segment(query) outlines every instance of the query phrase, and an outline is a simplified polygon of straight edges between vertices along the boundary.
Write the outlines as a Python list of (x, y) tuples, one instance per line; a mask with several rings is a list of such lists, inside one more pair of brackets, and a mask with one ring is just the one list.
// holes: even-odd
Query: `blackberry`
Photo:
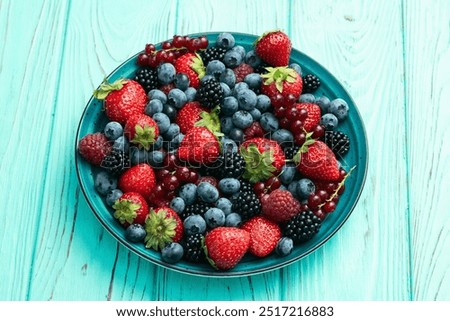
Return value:
[(104, 158), (101, 164), (101, 166), (114, 175), (117, 175), (121, 173), (125, 168), (129, 168), (130, 166), (130, 160), (127, 154), (123, 152), (123, 151), (119, 149), (113, 148), (109, 154)]
[(288, 160), (289, 159), (293, 159), (293, 158), (297, 153), (299, 149), (299, 146), (294, 146), (292, 147), (288, 147), (284, 149), (285, 158)]
[(207, 168), (205, 172), (206, 172), (208, 176), (214, 176), (220, 178), (239, 178), (243, 174), (245, 167), (245, 160), (239, 153), (227, 152), (225, 154), (221, 154), (217, 159), (211, 166)]
[(348, 136), (345, 134), (339, 131), (326, 131), (323, 139), (326, 144), (336, 155), (341, 157), (345, 155), (349, 150), (350, 141)]
[(196, 234), (188, 235), (183, 244), (184, 250), (184, 258), (188, 261), (197, 263), (205, 260), (205, 254), (204, 250), (202, 246), (202, 241), (203, 235), (199, 233)]
[(186, 206), (184, 211), (180, 214), (180, 216), (183, 221), (188, 217), (192, 215), (196, 215), (197, 214), (203, 216), (206, 211), (211, 208), (211, 205), (205, 202), (201, 201), (196, 201), (196, 202), (190, 205)]
[(241, 191), (238, 197), (233, 201), (232, 208), (233, 212), (240, 214), (243, 221), (247, 220), (261, 212), (261, 204), (256, 194), (252, 191)]
[(315, 91), (320, 85), (321, 84), (320, 79), (316, 76), (311, 74), (307, 74), (307, 75), (303, 77), (303, 89), (302, 93), (311, 93)]
[(217, 60), (222, 61), (227, 50), (227, 49), (220, 47), (210, 47), (200, 53), (203, 63), (206, 66), (209, 62), (213, 60)]
[(240, 192), (253, 192), (253, 186), (249, 181), (242, 178), (240, 180), (239, 178), (240, 186)]
[(220, 84), (216, 79), (213, 78), (208, 80), (203, 84), (201, 86), (198, 90), (196, 96), (196, 100), (198, 100), (201, 105), (208, 108), (213, 108), (220, 104), (224, 97), (224, 93), (222, 88)]
[(142, 86), (146, 92), (147, 93), (151, 90), (157, 88), (158, 88), (159, 84), (158, 85), (157, 71), (156, 69), (149, 67), (144, 67), (142, 68), (141, 68), (136, 72), (135, 79)]
[(308, 210), (309, 211), (302, 211), (287, 222), (282, 231), (284, 236), (290, 237), (295, 243), (300, 243), (305, 242), (311, 239), (319, 231), (321, 224), (321, 220), (313, 212)]

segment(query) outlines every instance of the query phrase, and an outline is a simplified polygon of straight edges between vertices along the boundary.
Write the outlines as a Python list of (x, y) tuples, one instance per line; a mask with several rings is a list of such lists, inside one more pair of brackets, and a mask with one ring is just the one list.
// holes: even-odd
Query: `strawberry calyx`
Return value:
[(253, 45), (256, 46), (259, 41), (268, 35), (272, 33), (280, 32), (282, 30), (280, 29), (276, 29), (274, 30), (273, 30), (265, 32), (260, 36), (253, 42)]
[(93, 96), (99, 100), (103, 100), (107, 97), (109, 93), (116, 90), (120, 90), (127, 81), (126, 79), (121, 78), (111, 83), (109, 83), (105, 78), (104, 80), (96, 90), (94, 90)]
[(295, 70), (291, 68), (287, 67), (267, 67), (265, 68), (268, 72), (260, 76), (264, 79), (264, 85), (269, 85), (275, 83), (276, 88), (281, 94), (283, 91), (283, 86), (284, 82), (293, 83), (297, 80), (297, 74)]
[(255, 183), (259, 181), (264, 181), (273, 176), (273, 174), (276, 170), (276, 168), (273, 164), (274, 158), (274, 153), (271, 149), (261, 152), (259, 150), (256, 144), (251, 143), (247, 148), (241, 146), (240, 153), (245, 161), (245, 168), (243, 176), (244, 178), (249, 180), (251, 183)]
[(146, 219), (145, 224), (145, 230), (147, 234), (145, 238), (145, 244), (146, 248), (151, 248), (155, 250), (160, 250), (165, 247), (168, 243), (172, 242), (176, 234), (176, 226), (177, 224), (175, 218), (167, 216), (167, 210), (161, 209), (156, 212), (152, 209)]
[(294, 155), (293, 160), (296, 165), (298, 165), (301, 161), (301, 156), (302, 154), (307, 152), (309, 148), (309, 146), (315, 143), (316, 141), (316, 140), (312, 138), (313, 132), (306, 132), (305, 142), (303, 144), (298, 151), (296, 155)]
[(130, 142), (137, 144), (139, 148), (144, 148), (145, 150), (149, 150), (151, 145), (155, 142), (155, 128), (152, 126), (146, 125), (145, 124), (143, 128), (141, 125), (136, 125), (135, 128), (135, 133), (134, 137)]
[(201, 239), (201, 246), (205, 254), (205, 257), (208, 262), (215, 270), (219, 270), (219, 269), (216, 264), (209, 256), (207, 247), (205, 242), (205, 238), (203, 236)]
[(118, 219), (121, 224), (127, 223), (132, 224), (134, 220), (137, 216), (137, 212), (141, 207), (141, 205), (135, 203), (130, 200), (122, 199), (124, 200), (116, 200), (112, 207), (114, 210), (115, 208), (114, 216), (117, 220)]
[(209, 112), (205, 111), (200, 112), (200, 116), (202, 118), (196, 122), (195, 122), (194, 126), (199, 127), (205, 127), (213, 133), (216, 138), (218, 138), (224, 135), (221, 131), (221, 125), (219, 117), (220, 109), (219, 105)]
[(191, 62), (192, 60), (192, 65), (191, 63), (190, 68), (196, 72), (200, 80), (201, 79), (205, 76), (206, 72), (206, 69), (203, 63), (202, 59), (198, 53), (194, 53), (196, 57), (192, 57)]

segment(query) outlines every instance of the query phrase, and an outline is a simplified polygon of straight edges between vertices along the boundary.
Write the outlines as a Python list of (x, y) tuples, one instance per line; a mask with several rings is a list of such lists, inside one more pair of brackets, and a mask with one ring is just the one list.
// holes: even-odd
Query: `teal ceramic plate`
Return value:
[[(137, 244), (129, 243), (125, 238), (125, 229), (112, 217), (112, 211), (107, 205), (102, 197), (95, 191), (93, 177), (95, 169), (82, 159), (77, 152), (75, 147), (75, 153), (77, 173), (82, 190), (92, 211), (104, 227), (121, 243), (130, 250), (143, 258), (161, 266), (190, 274), (215, 277), (244, 276), (269, 271), (285, 266), (302, 258), (317, 249), (333, 236), (346, 221), (354, 208), (362, 191), (366, 176), (368, 157), (368, 150), (365, 128), (358, 110), (350, 96), (332, 74), (314, 60), (293, 48), (290, 61), (300, 64), (304, 73), (312, 73), (318, 76), (322, 83), (316, 95), (325, 95), (331, 99), (342, 98), (348, 102), (350, 109), (348, 119), (339, 125), (340, 130), (346, 133), (351, 141), (350, 151), (341, 162), (347, 170), (351, 167), (356, 165), (355, 169), (346, 181), (346, 189), (339, 202), (335, 211), (327, 217), (317, 235), (311, 241), (296, 246), (291, 254), (285, 257), (279, 257), (274, 254), (262, 259), (247, 256), (232, 270), (223, 272), (213, 270), (208, 264), (200, 265), (182, 261), (172, 266), (162, 261), (159, 253), (145, 248), (143, 244)], [(76, 137), (76, 143), (86, 134), (101, 131), (108, 121), (102, 110), (102, 102), (92, 97), (87, 104), (80, 121)], [(132, 78), (136, 69), (136, 55), (127, 60), (108, 76), (109, 81), (113, 81), (119, 78)], [(233, 33), (237, 43), (249, 50), (257, 37), (253, 35)], [(208, 33), (207, 36), (210, 42), (214, 42), (218, 33)]]

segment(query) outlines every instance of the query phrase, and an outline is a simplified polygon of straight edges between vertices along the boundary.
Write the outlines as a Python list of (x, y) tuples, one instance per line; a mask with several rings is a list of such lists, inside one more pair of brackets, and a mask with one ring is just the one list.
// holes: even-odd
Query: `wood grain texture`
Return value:
[(407, 124), (410, 197), (412, 262), (414, 298), (418, 300), (450, 300), (450, 218), (448, 207), (447, 193), (450, 188), (450, 177), (448, 173), (448, 164), (450, 156), (448, 120), (450, 119), (450, 110), (448, 106), (448, 97), (450, 97), (450, 3), (446, 1), (435, 1), (431, 6), (429, 1), (413, 1), (404, 2), (406, 87), (407, 107), (406, 120)]
[[(292, 17), (303, 17), (293, 21), (291, 34), (294, 47), (300, 49), (325, 66), (347, 89), (358, 107), (366, 126), (369, 148), (369, 166), (365, 189), (354, 212), (340, 231), (319, 251), (287, 269), (288, 279), (292, 282), (299, 273), (303, 281), (299, 291), (288, 293), (288, 299), (367, 300), (404, 300), (410, 298), (409, 252), (407, 198), (407, 176), (404, 119), (405, 112), (402, 31), (402, 10), (401, 1), (386, 1), (369, 2), (349, 0), (336, 2), (328, 1), (316, 6), (314, 1), (293, 1)], [(394, 108), (396, 112), (388, 112), (389, 108)]]
[(37, 241), (37, 228), (42, 205), (42, 197), (45, 186), (43, 178), (46, 174), (49, 148), (48, 143), (53, 133), (53, 125), (54, 103), (60, 75), (57, 68), (47, 68), (51, 65), (59, 66), (61, 62), (62, 44), (67, 6), (66, 2), (42, 1), (15, 1), (0, 1), (0, 84), (0, 110), (2, 146), (0, 150), (0, 199), (3, 209), (0, 213), (0, 261), (0, 300), (5, 299), (23, 300), (27, 298), (30, 278), (33, 268), (34, 246)]

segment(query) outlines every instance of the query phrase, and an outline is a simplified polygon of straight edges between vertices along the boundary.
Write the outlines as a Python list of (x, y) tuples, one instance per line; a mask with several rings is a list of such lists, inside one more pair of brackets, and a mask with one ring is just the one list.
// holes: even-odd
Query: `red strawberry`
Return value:
[(305, 176), (312, 179), (316, 179), (326, 181), (337, 181), (340, 177), (340, 173), (338, 163), (333, 152), (324, 142), (311, 139), (312, 132), (307, 134), (307, 138), (306, 141), (294, 157), (294, 161), (296, 162), (298, 171)]
[(153, 169), (147, 164), (143, 163), (142, 164), (136, 165), (126, 170), (121, 176), (118, 183), (119, 188), (124, 192), (135, 192), (139, 193), (147, 199), (148, 199), (156, 185), (156, 181)]
[(151, 209), (145, 221), (145, 229), (147, 233), (145, 240), (147, 248), (152, 248), (156, 250), (161, 250), (166, 245), (171, 242), (179, 242), (183, 237), (183, 223), (175, 211), (168, 207), (159, 207), (161, 208)]
[(286, 222), (300, 212), (301, 203), (296, 199), (293, 196), (290, 191), (278, 189), (271, 192), (268, 197), (262, 203), (262, 210), (263, 216), (275, 222), (279, 223)]
[(281, 168), (285, 163), (285, 156), (280, 146), (276, 141), (264, 138), (254, 138), (247, 140), (241, 145), (240, 152), (246, 163), (243, 177), (254, 183), (258, 181), (264, 181), (280, 172)]
[(81, 156), (86, 159), (90, 163), (96, 165), (100, 165), (105, 157), (110, 153), (111, 149), (111, 143), (104, 134), (100, 133), (95, 133), (93, 134), (88, 134), (82, 138), (79, 142), (78, 146), (78, 150)]
[(181, 160), (186, 161), (192, 164), (211, 164), (218, 158), (220, 150), (220, 146), (218, 141), (216, 137), (210, 130), (204, 127), (193, 127), (187, 132), (182, 141), (178, 150), (178, 156)]
[(297, 103), (296, 106), (297, 110), (302, 108), (307, 110), (308, 114), (303, 126), (306, 131), (309, 132), (313, 130), (316, 126), (320, 124), (321, 115), (321, 111), (319, 106), (315, 104), (311, 103)]
[(273, 251), (277, 244), (279, 240), (281, 235), (281, 231), (279, 226), (271, 221), (265, 218), (260, 216), (256, 216), (247, 221), (241, 228), (249, 232), (251, 241), (250, 240), (250, 245), (249, 252), (256, 256), (261, 257), (265, 257)]
[(279, 94), (286, 99), (291, 95), (293, 96), (288, 99), (293, 99), (296, 100), (300, 95), (302, 91), (303, 85), (302, 79), (298, 73), (294, 69), (286, 67), (278, 67), (274, 68), (270, 67), (267, 67), (268, 72), (260, 76), (265, 80), (261, 86), (261, 93), (265, 94), (272, 100)]
[(208, 260), (212, 266), (220, 270), (227, 270), (235, 267), (245, 254), (250, 246), (250, 234), (246, 231), (238, 228), (230, 227), (217, 227), (208, 233), (205, 238), (205, 244)]
[(141, 194), (134, 192), (126, 192), (112, 205), (113, 209), (115, 209), (114, 216), (124, 227), (128, 227), (129, 225), (134, 223), (143, 225), (149, 212), (149, 208), (147, 202)]
[(237, 83), (242, 82), (247, 75), (254, 72), (254, 68), (249, 65), (244, 63), (241, 63), (240, 65), (233, 69), (233, 71), (235, 75), (236, 80), (235, 83)]
[(198, 88), (200, 84), (200, 80), (205, 74), (205, 67), (201, 58), (199, 55), (192, 53), (186, 53), (180, 57), (176, 60), (174, 65), (177, 73), (183, 73), (187, 75), (190, 81), (190, 87)]
[(275, 67), (282, 66), (287, 66), (289, 62), (290, 54), (292, 49), (292, 45), (290, 40), (288, 36), (284, 33), (280, 31), (276, 30), (264, 34), (256, 41), (255, 50), (256, 53), (259, 57), (270, 65)]
[(124, 132), (132, 143), (136, 144), (140, 148), (147, 150), (149, 150), (151, 145), (154, 143), (159, 134), (159, 128), (156, 122), (148, 115), (143, 114), (141, 115), (134, 115), (129, 118), (124, 129)]
[(100, 85), (99, 89), (95, 90), (93, 96), (100, 100), (105, 100), (105, 111), (108, 118), (112, 121), (116, 121), (124, 125), (132, 115), (143, 114), (148, 99), (144, 89), (140, 84), (133, 80), (119, 79), (113, 83), (109, 84), (106, 80)]
[(257, 137), (263, 137), (265, 133), (264, 129), (262, 128), (260, 123), (256, 121), (255, 121), (249, 127), (244, 130), (245, 140)]
[(176, 123), (179, 125), (181, 133), (186, 134), (188, 130), (194, 127), (195, 123), (201, 119), (201, 112), (208, 110), (201, 106), (199, 102), (195, 101), (196, 102), (189, 102), (184, 105), (179, 111), (176, 118)]

